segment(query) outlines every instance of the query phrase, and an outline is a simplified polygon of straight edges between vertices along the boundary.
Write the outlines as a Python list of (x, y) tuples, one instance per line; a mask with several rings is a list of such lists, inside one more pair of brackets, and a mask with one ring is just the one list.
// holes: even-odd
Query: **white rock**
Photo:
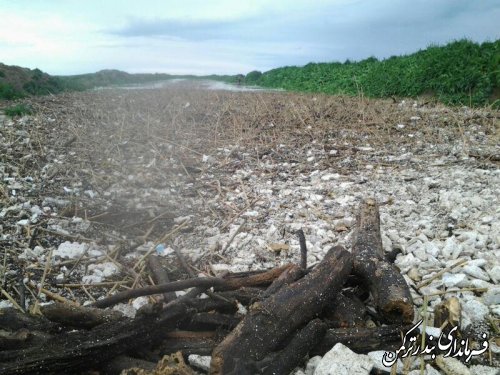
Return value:
[(210, 368), (211, 358), (211, 356), (204, 356), (193, 354), (192, 354), (188, 356), (188, 360), (190, 364), (191, 365), (204, 371), (208, 372)]
[[(373, 361), (375, 370), (376, 369), (385, 372), (390, 372), (391, 368), (385, 367), (382, 361), (384, 356), (386, 352), (382, 350), (379, 351), (376, 351), (370, 352), (367, 354)], [(399, 358), (396, 363), (396, 371), (399, 375), (403, 372), (403, 364), (402, 362)]]
[(449, 237), (445, 242), (445, 244), (441, 252), (443, 257), (446, 259), (448, 259), (452, 258), (452, 255), (456, 254), (460, 254), (461, 250), (461, 245), (456, 241), (455, 237)]
[(465, 274), (461, 273), (455, 274), (446, 273), (442, 276), (442, 280), (445, 286), (448, 288), (456, 286), (463, 286), (467, 281), (467, 277)]
[(492, 288), (491, 288), (485, 293), (482, 296), (484, 304), (489, 306), (490, 305), (495, 305), (500, 304), (500, 286), (496, 286)]
[(424, 245), (425, 250), (427, 253), (435, 258), (437, 258), (439, 254), (439, 247), (433, 242), (426, 242)]
[(401, 269), (403, 274), (404, 273), (408, 271), (407, 270), (418, 263), (418, 261), (412, 253), (401, 256), (398, 255), (398, 256), (395, 263)]
[(132, 305), (136, 310), (138, 310), (143, 306), (147, 304), (148, 304), (148, 297), (142, 296), (140, 297), (138, 297), (133, 300)]
[(469, 368), (470, 372), (471, 375), (498, 375), (500, 370), (497, 368), (490, 367), (488, 366), (478, 365), (474, 365)]
[(484, 267), (487, 263), (488, 262), (484, 259), (475, 259), (467, 262), (468, 265), (471, 265), (479, 267)]
[(467, 367), (467, 366), (462, 363), (458, 360), (454, 358), (448, 357), (444, 357), (441, 355), (436, 357), (436, 363), (443, 372), (447, 375), (472, 375)]
[(339, 342), (330, 351), (326, 353), (318, 364), (313, 375), (368, 375), (372, 369), (374, 364), (372, 359), (366, 355), (360, 355), (353, 352), (348, 348)]
[(488, 314), (489, 310), (487, 306), (476, 299), (473, 299), (465, 303), (462, 304), (462, 309), (464, 313), (468, 316), (473, 323), (480, 322), (484, 321), (486, 315)]
[(441, 375), (441, 372), (440, 372), (436, 369), (430, 365), (428, 364), (427, 363), (425, 368), (426, 370), (426, 375)]
[(489, 275), (483, 270), (477, 266), (467, 264), (467, 265), (463, 267), (463, 272), (464, 272), (473, 277), (479, 279), (486, 281), (489, 281), (490, 279)]
[(78, 258), (84, 254), (88, 247), (86, 243), (79, 243), (67, 241), (61, 244), (60, 244), (58, 248), (53, 252), (53, 256), (56, 257), (74, 259)]
[(103, 277), (99, 275), (93, 274), (91, 275), (86, 275), (82, 277), (82, 283), (85, 284), (95, 284), (99, 283), (103, 281)]
[(120, 312), (125, 316), (130, 318), (134, 318), (137, 312), (135, 308), (131, 305), (123, 303), (119, 303), (119, 304), (114, 305), (112, 309)]
[(305, 371), (305, 375), (313, 375), (316, 368), (322, 358), (321, 356), (315, 356), (310, 359), (309, 360), (306, 366)]
[(500, 283), (500, 265), (497, 265), (488, 271), (488, 273), (493, 281), (496, 283)]
[(490, 305), (490, 309), (491, 313), (499, 317), (500, 317), (500, 304), (498, 305)]
[(494, 287), (494, 285), (490, 283), (480, 279), (473, 279), (471, 280), (470, 281), (470, 286), (476, 288), (489, 288)]

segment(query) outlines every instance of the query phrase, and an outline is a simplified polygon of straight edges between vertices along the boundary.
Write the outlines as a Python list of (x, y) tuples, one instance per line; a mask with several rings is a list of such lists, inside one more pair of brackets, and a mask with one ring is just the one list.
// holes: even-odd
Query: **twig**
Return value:
[(137, 289), (132, 289), (118, 293), (97, 301), (93, 306), (104, 308), (129, 299), (149, 295), (177, 291), (194, 287), (195, 289), (189, 293), (195, 293), (196, 288), (202, 288), (203, 290), (197, 292), (198, 294), (209, 288), (213, 287), (224, 290), (228, 290), (237, 289), (243, 287), (248, 287), (264, 285), (268, 285), (293, 265), (288, 264), (283, 266), (276, 268), (257, 274), (241, 278), (242, 277), (226, 278), (226, 279), (211, 277), (197, 278), (172, 282), (158, 285), (148, 286)]
[(431, 283), (431, 282), (445, 273), (455, 268), (456, 267), (463, 265), (469, 261), (466, 259), (461, 259), (455, 263), (450, 266), (445, 268), (433, 275), (433, 276), (417, 285), (417, 289), (419, 289)]
[(243, 222), (235, 231), (224, 247), (221, 252), (221, 255), (224, 255), (227, 250), (233, 241), (235, 237), (239, 234), (243, 227), (246, 223), (247, 222), (247, 218), (245, 218)]
[(132, 268), (133, 270), (137, 268), (137, 266), (143, 262), (155, 249), (157, 245), (163, 242), (179, 231), (186, 226), (189, 221), (190, 220), (186, 220), (174, 229), (168, 233), (166, 234), (160, 239), (136, 262)]
[(133, 289), (126, 291), (120, 292), (109, 297), (96, 301), (93, 306), (101, 308), (108, 307), (123, 301), (142, 296), (177, 291), (194, 287), (208, 287), (208, 288), (216, 286), (223, 287), (228, 287), (229, 283), (225, 280), (218, 278), (198, 278), (196, 279), (192, 279), (177, 281), (159, 285), (149, 286), (137, 289)]
[(15, 301), (13, 297), (9, 294), (0, 286), (0, 292), (12, 303), (14, 307), (20, 310), (20, 311), (24, 313), (25, 312), (19, 304)]

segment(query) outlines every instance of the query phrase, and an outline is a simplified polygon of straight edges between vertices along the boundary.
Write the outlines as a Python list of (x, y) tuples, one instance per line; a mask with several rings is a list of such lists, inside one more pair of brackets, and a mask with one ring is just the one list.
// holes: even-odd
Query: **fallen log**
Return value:
[(364, 284), (367, 285), (372, 295), (377, 309), (385, 320), (392, 323), (411, 323), (414, 316), (413, 304), (408, 285), (396, 266), (387, 261), (384, 255), (380, 231), (379, 206), (374, 199), (369, 198), (361, 202), (357, 217), (356, 229), (354, 233), (352, 252), (354, 258), (353, 273), (361, 278)]
[(352, 255), (341, 247), (336, 247), (331, 249), (317, 267), (312, 270), (308, 275), (284, 288), (262, 301), (252, 305), (251, 310), (237, 327), (213, 351), (210, 374), (225, 374), (236, 373), (236, 369), (262, 360), (271, 352), (278, 349), (285, 339), (320, 313), (327, 304), (332, 302), (333, 298), (340, 290), (352, 267)]
[(336, 343), (341, 343), (347, 346), (352, 350), (358, 353), (367, 353), (371, 351), (382, 350), (392, 350), (401, 347), (401, 338), (411, 327), (411, 325), (403, 326), (397, 324), (371, 328), (337, 328), (328, 330), (318, 345), (311, 351), (310, 355), (323, 355), (331, 349)]
[(308, 354), (310, 350), (320, 342), (326, 331), (326, 326), (320, 319), (315, 319), (311, 321), (293, 337), (283, 350), (269, 356), (260, 363), (259, 366), (263, 375), (288, 374), (296, 367), (300, 365), (304, 361), (304, 357)]
[(323, 311), (322, 316), (324, 319), (328, 320), (329, 328), (345, 328), (364, 325), (366, 315), (366, 308), (362, 301), (358, 299), (355, 295), (344, 295), (343, 293), (339, 293), (335, 298), (334, 302)]
[(88, 329), (104, 323), (121, 319), (123, 315), (117, 311), (111, 310), (104, 310), (96, 308), (83, 307), (56, 302), (51, 304), (45, 305), (40, 307), (42, 314), (48, 319), (53, 322), (59, 323), (65, 326)]
[(179, 322), (188, 316), (186, 306), (179, 304), (157, 316), (144, 315), (132, 320), (123, 320), (101, 324), (93, 329), (70, 332), (55, 335), (51, 341), (42, 346), (36, 346), (25, 349), (4, 351), (0, 352), (0, 371), (1, 375), (23, 374), (74, 373), (97, 366), (125, 352), (153, 344), (161, 340), (168, 331), (174, 329)]

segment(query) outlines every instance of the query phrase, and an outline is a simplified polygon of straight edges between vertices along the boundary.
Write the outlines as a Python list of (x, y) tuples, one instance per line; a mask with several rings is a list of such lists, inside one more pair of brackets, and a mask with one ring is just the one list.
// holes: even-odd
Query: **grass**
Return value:
[(7, 116), (14, 117), (20, 116), (27, 115), (32, 113), (32, 111), (29, 106), (28, 106), (24, 104), (17, 104), (17, 105), (5, 108), (4, 112)]
[(500, 40), (479, 44), (466, 40), (459, 40), (443, 46), (432, 46), (412, 54), (403, 56), (395, 56), (380, 61), (373, 57), (357, 62), (310, 63), (302, 67), (290, 66), (275, 69), (262, 73), (255, 71), (248, 73), (244, 79), (244, 84), (275, 88), (281, 88), (292, 91), (303, 92), (317, 92), (355, 96), (363, 95), (376, 98), (399, 97), (415, 97), (424, 95), (435, 97), (446, 104), (476, 106), (492, 104), (497, 108), (500, 104), (498, 94), (500, 83)]

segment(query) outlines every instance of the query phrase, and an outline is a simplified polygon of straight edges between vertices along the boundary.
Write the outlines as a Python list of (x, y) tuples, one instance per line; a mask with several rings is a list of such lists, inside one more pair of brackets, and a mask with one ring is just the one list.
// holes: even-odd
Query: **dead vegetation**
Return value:
[[(233, 225), (245, 226), (242, 215), (259, 201), (257, 193), (227, 178), (245, 165), (273, 180), (282, 171), (269, 169), (272, 162), (290, 163), (295, 174), (306, 174), (318, 169), (329, 169), (345, 176), (369, 165), (382, 166), (390, 172), (407, 165), (423, 169), (422, 161), (432, 163), (453, 151), (473, 157), (486, 168), (494, 168), (498, 159), (498, 112), (486, 109), (451, 109), (435, 103), (418, 104), (376, 100), (282, 93), (239, 93), (199, 90), (186, 84), (165, 90), (106, 90), (37, 98), (29, 101), (35, 115), (14, 120), (6, 120), (0, 131), (3, 182), (0, 186), (0, 200), (2, 207), (0, 271), (2, 296), (19, 310), (40, 314), (40, 304), (52, 300), (77, 307), (89, 302), (98, 306), (100, 298), (127, 293), (172, 281), (197, 287), (187, 294), (193, 298), (216, 284), (189, 284), (196, 276), (215, 277), (211, 264), (231, 258), (226, 252), (239, 230), (234, 231), (223, 247), (200, 249), (201, 256), (193, 257), (178, 252), (183, 244), (203, 244), (196, 236), (199, 226), (214, 226), (227, 234)], [(59, 245), (65, 241), (87, 244), (77, 257), (56, 254)], [(156, 270), (149, 260), (159, 244), (166, 244), (177, 252), (176, 256), (159, 258)], [(218, 332), (203, 338), (199, 353), (208, 354), (223, 337)], [(164, 296), (144, 294), (150, 303), (175, 299), (174, 289), (156, 290)], [(248, 295), (228, 297), (223, 295), (210, 296), (212, 303), (247, 299), (246, 306), (254, 300)], [(92, 279), (94, 269), (105, 262), (117, 270), (108, 275), (102, 269), (98, 279)], [(162, 355), (176, 352), (181, 347), (168, 337)], [(210, 323), (211, 327), (234, 327), (235, 321), (223, 316), (218, 324)], [(228, 191), (240, 191), (240, 198), (228, 203), (224, 198)], [(325, 153), (314, 165), (306, 160), (319, 150)], [(450, 142), (458, 139), (462, 147), (450, 151)], [(419, 156), (418, 160), (397, 158), (408, 153)], [(129, 332), (134, 339), (141, 335), (138, 326)], [(374, 269), (362, 269), (358, 260), (359, 273), (373, 273)], [(147, 314), (140, 317), (142, 326), (150, 319)], [(185, 314), (184, 306), (170, 314)], [(124, 351), (107, 353), (107, 360)], [(435, 145), (431, 154), (426, 147), (429, 142)], [(381, 288), (369, 286), (373, 296)], [(312, 332), (325, 329), (311, 324)], [(312, 336), (303, 328), (306, 342)], [(197, 353), (191, 342), (188, 353)], [(197, 314), (210, 310), (204, 308), (195, 309)], [(375, 305), (383, 311), (384, 302)], [(153, 331), (156, 323), (149, 322)]]

